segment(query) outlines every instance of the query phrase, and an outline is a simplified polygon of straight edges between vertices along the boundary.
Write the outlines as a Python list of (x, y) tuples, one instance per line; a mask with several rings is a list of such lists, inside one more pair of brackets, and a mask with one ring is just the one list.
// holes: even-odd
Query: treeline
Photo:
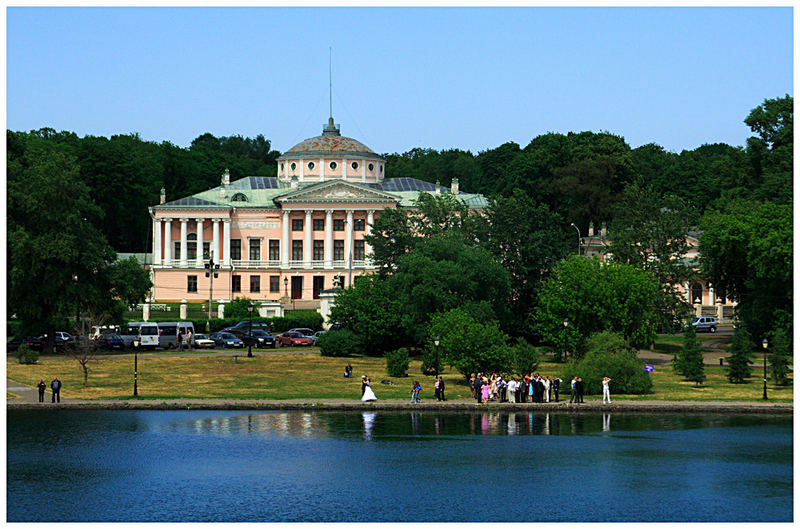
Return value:
[[(169, 142), (156, 143), (142, 140), (138, 134), (115, 135), (110, 138), (92, 136), (78, 137), (75, 133), (43, 128), (29, 133), (8, 131), (7, 137), (9, 181), (16, 178), (15, 170), (20, 167), (26, 154), (39, 151), (64, 154), (74, 159), (79, 170), (79, 179), (89, 188), (90, 198), (104, 212), (99, 227), (111, 246), (118, 252), (144, 252), (150, 249), (150, 219), (147, 207), (158, 204), (161, 187), (165, 188), (167, 199), (172, 201), (219, 185), (221, 173), (228, 168), (232, 179), (253, 175), (274, 175), (276, 171), (276, 159), (280, 153), (271, 150), (271, 143), (260, 134), (255, 139), (236, 136), (218, 138), (206, 133), (195, 139), (189, 148), (181, 148)], [(57, 196), (43, 196), (41, 200), (59, 200)]]

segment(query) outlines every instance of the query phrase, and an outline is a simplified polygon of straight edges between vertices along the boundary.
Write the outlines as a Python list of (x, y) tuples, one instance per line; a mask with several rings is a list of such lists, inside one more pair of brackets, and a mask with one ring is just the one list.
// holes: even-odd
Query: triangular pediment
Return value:
[(314, 184), (276, 197), (275, 201), (282, 204), (307, 203), (371, 203), (394, 204), (401, 200), (397, 196), (373, 189), (367, 186), (345, 181), (330, 181)]

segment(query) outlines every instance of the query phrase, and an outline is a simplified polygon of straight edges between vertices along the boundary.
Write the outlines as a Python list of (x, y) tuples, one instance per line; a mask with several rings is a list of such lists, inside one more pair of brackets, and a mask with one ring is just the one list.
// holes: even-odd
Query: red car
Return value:
[(298, 332), (287, 332), (277, 336), (277, 341), (280, 346), (296, 346), (305, 345), (312, 346), (312, 339)]

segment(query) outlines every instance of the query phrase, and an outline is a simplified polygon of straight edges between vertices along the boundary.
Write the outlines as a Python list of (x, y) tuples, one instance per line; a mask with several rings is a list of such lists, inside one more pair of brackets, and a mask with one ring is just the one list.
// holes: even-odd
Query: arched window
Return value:
[(292, 162), (290, 166), (290, 167), (293, 172), (296, 168), (296, 163)]
[(371, 162), (369, 165), (368, 163), (368, 169), (369, 171), (373, 171), (374, 170), (374, 166)]
[(330, 161), (329, 167), (333, 170), (335, 170), (336, 169), (338, 165), (337, 163), (332, 161), (331, 163)]
[(358, 164), (357, 162), (353, 162), (352, 161), (351, 166), (353, 170), (357, 170), (358, 168)]
[(691, 296), (690, 303), (695, 304), (702, 303), (702, 297), (703, 289), (701, 283), (693, 283), (691, 287)]
[(245, 194), (241, 193), (237, 193), (232, 196), (231, 200), (235, 202), (247, 202), (247, 197)]
[(313, 162), (309, 162), (308, 165), (309, 170), (313, 170), (315, 166), (315, 163)]

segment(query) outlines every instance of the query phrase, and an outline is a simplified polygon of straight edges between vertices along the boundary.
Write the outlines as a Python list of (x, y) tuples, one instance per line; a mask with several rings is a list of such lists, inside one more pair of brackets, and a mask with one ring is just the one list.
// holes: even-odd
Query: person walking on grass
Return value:
[(603, 388), (603, 403), (605, 404), (607, 398), (609, 404), (611, 403), (610, 390), (609, 386), (610, 378), (606, 377), (604, 377), (602, 382)]
[(44, 398), (46, 387), (46, 383), (44, 383), (43, 379), (40, 379), (39, 383), (37, 385), (38, 390), (39, 394), (39, 402), (42, 403), (44, 402)]
[(420, 402), (419, 395), (419, 393), (421, 389), (421, 387), (418, 381), (414, 381), (412, 385), (411, 403), (416, 403)]

